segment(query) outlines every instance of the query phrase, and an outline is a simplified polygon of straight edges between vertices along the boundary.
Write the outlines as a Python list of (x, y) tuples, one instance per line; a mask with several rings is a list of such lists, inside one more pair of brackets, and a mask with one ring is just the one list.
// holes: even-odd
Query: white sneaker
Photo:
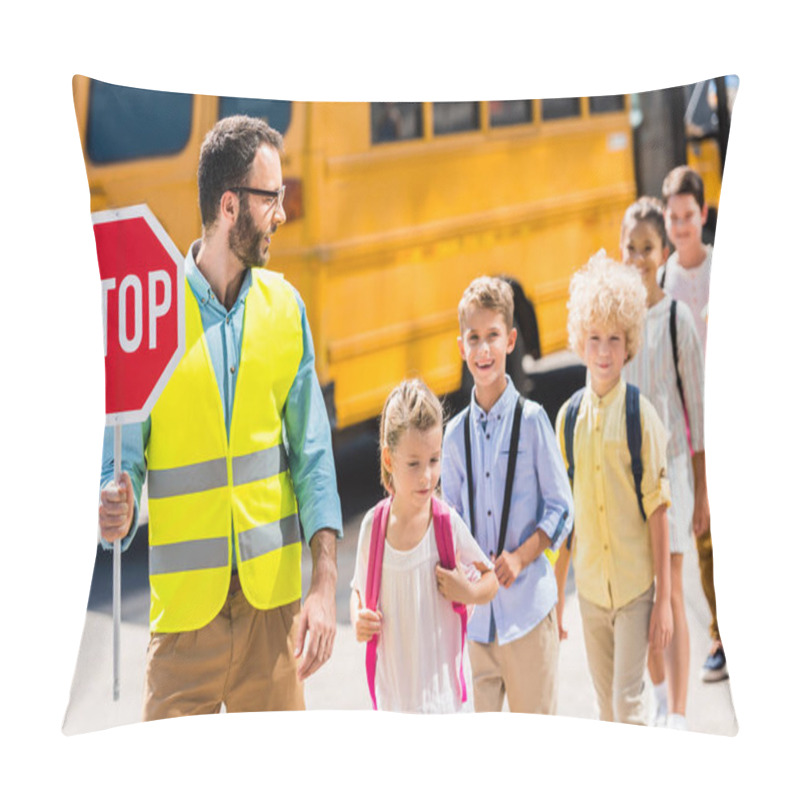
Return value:
[(687, 730), (687, 725), (685, 715), (670, 713), (666, 719), (666, 727), (670, 729), (679, 730)]

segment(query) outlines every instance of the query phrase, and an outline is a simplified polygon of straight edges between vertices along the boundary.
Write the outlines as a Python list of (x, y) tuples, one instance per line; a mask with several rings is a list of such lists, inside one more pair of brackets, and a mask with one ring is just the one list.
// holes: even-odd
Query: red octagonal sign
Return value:
[(114, 425), (145, 420), (183, 354), (185, 346), (184, 322), (184, 281), (182, 256), (164, 229), (145, 204), (126, 208), (97, 212), (92, 217), (101, 278), (106, 386), (106, 424)]

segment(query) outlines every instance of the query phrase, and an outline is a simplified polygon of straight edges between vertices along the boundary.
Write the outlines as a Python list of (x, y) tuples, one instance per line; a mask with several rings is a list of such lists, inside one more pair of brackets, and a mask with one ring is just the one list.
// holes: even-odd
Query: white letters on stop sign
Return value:
[[(149, 289), (148, 294), (149, 316), (149, 341), (148, 348), (155, 349), (157, 345), (157, 320), (167, 314), (171, 305), (171, 284), (169, 274), (164, 270), (158, 270), (148, 273)], [(158, 283), (164, 286), (164, 297), (160, 304), (156, 302)]]
[[(144, 333), (144, 313), (143, 288), (140, 280), (136, 275), (130, 274), (123, 278), (116, 294), (118, 313), (118, 326), (119, 345), (124, 353), (134, 353), (141, 345)], [(154, 350), (157, 346), (158, 320), (169, 312), (172, 304), (172, 287), (168, 271), (158, 269), (148, 272), (147, 311), (147, 347)], [(108, 350), (107, 343), (108, 333), (107, 313), (109, 298), (116, 288), (116, 278), (101, 280), (104, 357)], [(128, 312), (129, 308), (129, 299), (133, 302), (133, 335), (127, 336), (130, 325)], [(158, 302), (158, 285), (163, 286), (163, 298)]]
[[(118, 298), (118, 315), (119, 322), (118, 326), (120, 346), (123, 352), (130, 353), (135, 352), (138, 348), (142, 338), (142, 290), (141, 283), (138, 277), (134, 275), (127, 275), (120, 283)], [(131, 338), (127, 337), (128, 321), (127, 313), (129, 290), (132, 290), (134, 315), (134, 332)]]

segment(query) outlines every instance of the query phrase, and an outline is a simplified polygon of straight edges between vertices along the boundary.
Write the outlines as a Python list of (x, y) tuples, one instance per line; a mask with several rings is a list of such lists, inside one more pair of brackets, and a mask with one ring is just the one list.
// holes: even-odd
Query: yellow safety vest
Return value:
[(253, 282), (245, 301), (243, 336), (229, 441), (219, 389), (203, 331), (199, 307), (187, 282), (185, 297), (186, 346), (184, 355), (151, 413), (151, 430), (147, 448), (151, 594), (150, 631), (175, 632), (199, 629), (210, 622), (222, 609), (230, 586), (232, 526), (240, 579), (246, 599), (256, 608), (268, 610), (294, 601), (301, 596), (301, 540), (296, 500), (283, 441), (281, 412), (298, 369), (303, 351), (300, 311), (292, 289), (279, 274), (261, 269), (252, 269)]

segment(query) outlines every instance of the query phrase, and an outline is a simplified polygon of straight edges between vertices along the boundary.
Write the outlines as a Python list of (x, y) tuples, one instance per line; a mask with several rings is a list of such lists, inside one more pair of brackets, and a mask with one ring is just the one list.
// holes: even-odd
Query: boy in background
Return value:
[[(710, 276), (713, 247), (702, 242), (702, 231), (708, 215), (703, 182), (699, 175), (687, 166), (681, 166), (672, 170), (666, 177), (662, 187), (667, 235), (675, 248), (659, 275), (659, 283), (668, 294), (690, 306), (705, 355), (707, 332)], [(718, 627), (713, 576), (713, 554), (707, 493), (697, 494), (693, 518), (693, 531), (698, 554), (702, 587), (711, 612), (710, 637), (712, 642), (710, 651), (702, 669), (702, 679), (707, 682), (722, 680), (728, 677), (727, 665)], [(705, 455), (693, 454), (693, 465), (696, 485), (705, 485)]]

